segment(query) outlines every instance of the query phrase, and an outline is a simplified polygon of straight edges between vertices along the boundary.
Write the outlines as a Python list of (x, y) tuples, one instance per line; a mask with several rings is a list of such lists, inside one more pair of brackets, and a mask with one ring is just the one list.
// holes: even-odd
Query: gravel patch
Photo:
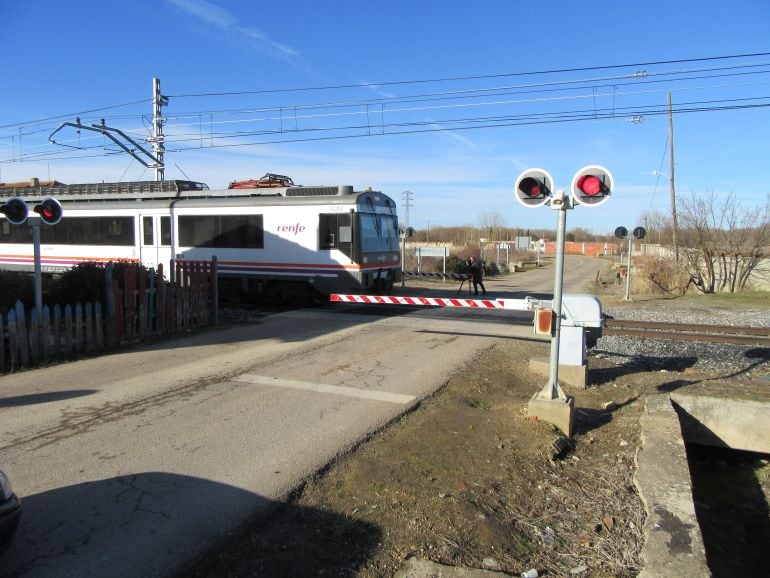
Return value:
[[(682, 371), (688, 368), (737, 372), (770, 372), (770, 348), (753, 345), (718, 344), (694, 341), (638, 338), (622, 336), (604, 336), (599, 339), (589, 354), (622, 365), (630, 365), (648, 370), (661, 370)], [(679, 301), (657, 301), (646, 304), (607, 306), (603, 312), (608, 316), (620, 319), (660, 322), (765, 327), (770, 326), (770, 308), (749, 308), (745, 309), (704, 307)]]

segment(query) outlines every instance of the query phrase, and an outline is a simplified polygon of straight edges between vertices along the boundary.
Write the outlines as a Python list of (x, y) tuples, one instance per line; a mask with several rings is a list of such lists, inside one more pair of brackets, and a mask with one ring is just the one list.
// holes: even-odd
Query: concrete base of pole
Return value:
[[(559, 364), (558, 375), (559, 381), (563, 383), (581, 389), (587, 388), (588, 368), (588, 364), (578, 365), (569, 365)], [(540, 357), (530, 359), (530, 369), (537, 374), (548, 377), (550, 372), (550, 361), (548, 357)]]
[(574, 413), (574, 398), (568, 396), (566, 400), (558, 399), (543, 399), (538, 393), (533, 396), (528, 403), (527, 408), (527, 415), (547, 422), (553, 425), (563, 432), (568, 437), (572, 437)]

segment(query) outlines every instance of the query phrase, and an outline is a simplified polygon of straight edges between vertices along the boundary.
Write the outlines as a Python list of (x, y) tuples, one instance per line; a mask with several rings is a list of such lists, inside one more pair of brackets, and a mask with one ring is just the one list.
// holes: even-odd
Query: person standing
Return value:
[(475, 295), (478, 296), (478, 287), (480, 286), (484, 296), (487, 293), (483, 283), (483, 265), (475, 256), (471, 256), (469, 270), (472, 276), (472, 280), (474, 288)]

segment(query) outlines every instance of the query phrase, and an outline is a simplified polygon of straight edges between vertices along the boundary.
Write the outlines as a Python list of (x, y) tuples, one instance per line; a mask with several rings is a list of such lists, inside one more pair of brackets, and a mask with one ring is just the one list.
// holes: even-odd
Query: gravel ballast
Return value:
[[(754, 345), (738, 345), (713, 343), (685, 340), (653, 339), (611, 335), (601, 337), (594, 348), (590, 349), (590, 354), (623, 365), (632, 365), (649, 370), (682, 370), (689, 367), (707, 370), (721, 370), (737, 372), (769, 372), (768, 363), (770, 359), (770, 348)], [(680, 299), (636, 304), (607, 306), (604, 311), (606, 316), (617, 319), (659, 322), (761, 327), (770, 327), (770, 308), (704, 307), (700, 304), (684, 303)]]

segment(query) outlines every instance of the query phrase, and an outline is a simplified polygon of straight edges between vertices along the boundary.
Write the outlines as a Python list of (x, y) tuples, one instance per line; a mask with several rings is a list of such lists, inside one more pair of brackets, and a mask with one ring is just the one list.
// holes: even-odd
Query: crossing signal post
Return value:
[[(626, 288), (624, 300), (631, 300), (630, 291), (631, 283), (632, 261), (633, 239), (643, 239), (646, 235), (646, 228), (639, 226), (634, 228), (631, 236), (628, 236), (628, 252), (626, 278)], [(628, 234), (626, 227), (620, 226), (616, 228), (614, 233), (617, 238), (621, 239), (625, 238)]]
[(13, 197), (0, 206), (0, 213), (4, 214), (7, 220), (14, 225), (21, 225), (28, 222), (32, 229), (34, 260), (35, 297), (35, 307), (39, 324), (42, 320), (42, 274), (40, 242), (40, 228), (41, 222), (50, 225), (55, 225), (61, 221), (63, 214), (63, 209), (60, 203), (54, 197), (46, 197), (32, 208), (34, 215), (30, 215), (26, 202), (21, 198)]
[(610, 199), (614, 186), (614, 180), (610, 171), (599, 165), (589, 165), (577, 171), (573, 177), (570, 190), (571, 196), (560, 190), (555, 189), (553, 179), (547, 171), (535, 168), (526, 170), (520, 174), (515, 183), (514, 190), (517, 200), (526, 207), (538, 207), (548, 204), (552, 210), (558, 211), (554, 292), (552, 303), (553, 313), (553, 321), (549, 370), (549, 381), (539, 393), (535, 394), (528, 404), (528, 415), (537, 417), (554, 424), (571, 438), (572, 432), (574, 405), (574, 398), (566, 396), (558, 383), (559, 363), (559, 351), (561, 336), (563, 273), (564, 275), (564, 253), (566, 230), (566, 211), (577, 205), (589, 207), (598, 206)]

